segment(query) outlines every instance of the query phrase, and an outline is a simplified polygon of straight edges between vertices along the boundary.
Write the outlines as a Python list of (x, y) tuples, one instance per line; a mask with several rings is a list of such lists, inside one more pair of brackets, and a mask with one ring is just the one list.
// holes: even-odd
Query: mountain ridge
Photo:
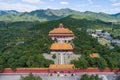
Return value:
[(20, 12), (13, 10), (0, 10), (0, 21), (7, 21), (5, 20), (12, 21), (36, 21), (34, 20), (41, 21), (47, 21), (60, 19), (70, 15), (76, 15), (76, 18), (79, 19), (83, 19), (83, 18), (91, 20), (100, 19), (98, 20), (106, 21), (113, 20), (120, 21), (120, 13), (114, 14), (109, 14), (101, 12), (98, 13), (89, 11), (82, 12), (74, 10), (67, 8), (63, 9), (49, 9), (43, 10), (45, 9), (40, 9), (29, 12)]
[(21, 13), (15, 10), (0, 10), (0, 15), (10, 14), (14, 14)]

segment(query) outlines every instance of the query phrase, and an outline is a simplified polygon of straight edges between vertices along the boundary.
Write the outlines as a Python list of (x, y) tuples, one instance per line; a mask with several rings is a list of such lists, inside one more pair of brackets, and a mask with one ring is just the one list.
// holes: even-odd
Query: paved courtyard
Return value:
[[(50, 54), (44, 53), (43, 56), (47, 59), (53, 60), (55, 64), (60, 64), (60, 62), (61, 62), (65, 64), (69, 64), (71, 60), (77, 59), (80, 58), (80, 55), (74, 54), (69, 55), (69, 54), (62, 55), (62, 56), (61, 58), (59, 54), (56, 54), (56, 58), (54, 59), (52, 58), (52, 54)], [(60, 61), (61, 60), (63, 61)]]

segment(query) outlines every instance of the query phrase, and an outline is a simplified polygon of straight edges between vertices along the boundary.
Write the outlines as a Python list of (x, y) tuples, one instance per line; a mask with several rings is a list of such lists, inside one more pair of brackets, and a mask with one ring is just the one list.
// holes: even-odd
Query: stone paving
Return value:
[[(66, 54), (63, 56), (63, 60), (65, 61), (63, 61), (65, 64), (69, 64), (71, 60), (77, 59), (80, 58), (80, 55), (72, 54), (73, 55)], [(52, 54), (50, 54), (44, 53), (43, 56), (47, 59), (53, 60), (55, 64), (60, 64), (59, 61), (60, 63), (59, 59), (60, 61), (60, 55), (56, 53), (56, 58), (54, 59), (52, 58)]]

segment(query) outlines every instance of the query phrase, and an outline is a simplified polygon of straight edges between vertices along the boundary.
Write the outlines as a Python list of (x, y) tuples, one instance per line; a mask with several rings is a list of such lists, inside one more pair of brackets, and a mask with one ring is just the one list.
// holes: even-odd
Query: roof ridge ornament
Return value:
[(61, 23), (59, 24), (59, 28), (63, 28), (64, 25)]

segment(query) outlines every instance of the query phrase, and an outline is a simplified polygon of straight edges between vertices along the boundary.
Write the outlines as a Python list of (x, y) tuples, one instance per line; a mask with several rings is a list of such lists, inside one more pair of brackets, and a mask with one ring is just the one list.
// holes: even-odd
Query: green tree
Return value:
[(86, 59), (89, 63), (89, 67), (97, 67), (96, 62), (96, 58), (87, 57)]
[(70, 63), (74, 63), (77, 68), (86, 69), (88, 68), (88, 64), (87, 60), (83, 59), (85, 58), (81, 58), (78, 60), (74, 60)]
[(82, 75), (82, 76), (80, 80), (89, 80), (89, 76), (86, 74)]
[(31, 72), (29, 75), (24, 77), (25, 76), (21, 76), (20, 80), (41, 80), (43, 79), (39, 76), (34, 76)]
[(102, 70), (106, 68), (107, 66), (106, 60), (105, 59), (101, 57), (101, 58), (96, 59), (97, 61), (96, 60), (98, 67), (99, 68)]
[(5, 63), (4, 59), (0, 57), (0, 71), (3, 71), (4, 69), (4, 63)]
[(89, 79), (90, 80), (95, 80), (95, 76), (93, 75), (91, 75)]
[(54, 55), (53, 53), (52, 58), (55, 59), (56, 57), (55, 53)]
[(96, 73), (96, 75), (92, 75), (84, 74), (82, 75), (80, 80), (104, 80), (98, 76)]

